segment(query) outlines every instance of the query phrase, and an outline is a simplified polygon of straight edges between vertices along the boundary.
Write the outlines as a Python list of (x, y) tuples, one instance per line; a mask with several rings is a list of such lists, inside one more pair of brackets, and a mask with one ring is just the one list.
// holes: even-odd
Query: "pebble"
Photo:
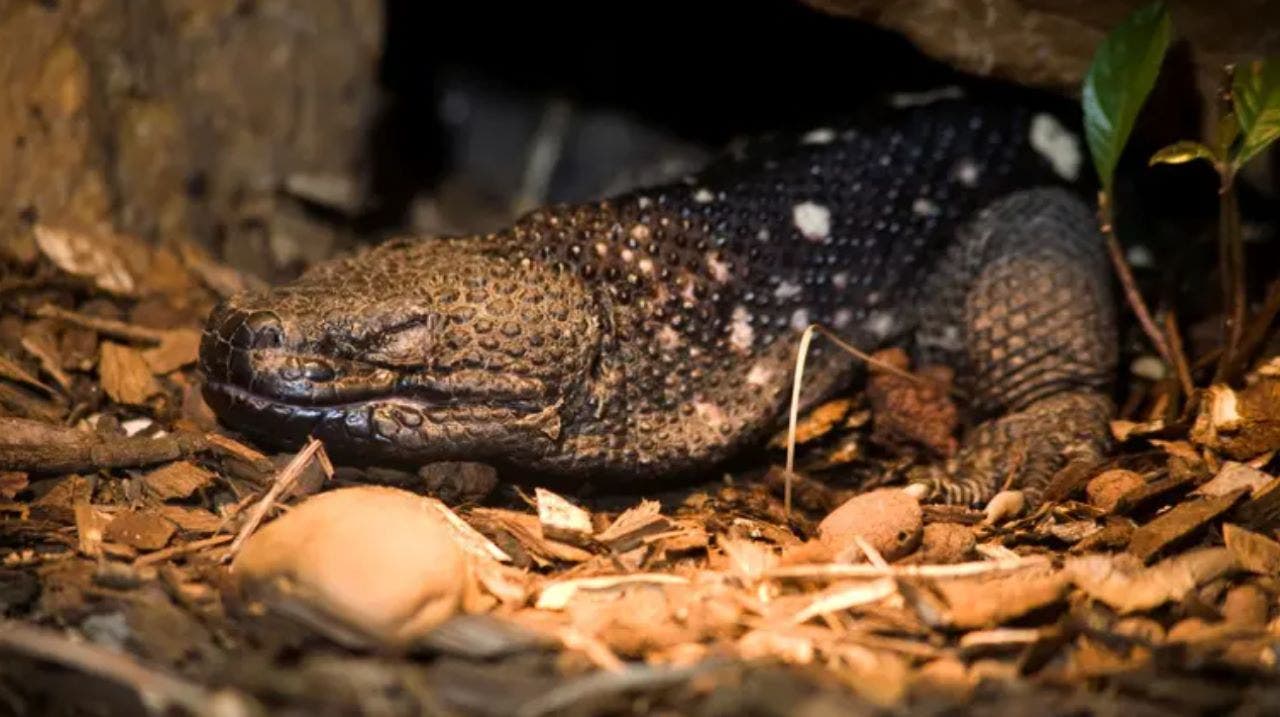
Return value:
[[(469, 559), (426, 498), (407, 491), (383, 486), (358, 486), (314, 495), (250, 536), (231, 566), (233, 577), (243, 597), (271, 605), (281, 600), (302, 601), (306, 610), (290, 609), (289, 614), (314, 614), (321, 619), (307, 621), (328, 634), (341, 634), (341, 627), (391, 648), (406, 646), (459, 611), (470, 579)], [(339, 630), (326, 630), (331, 620)]]
[(880, 552), (886, 560), (892, 561), (908, 555), (920, 544), (923, 522), (923, 513), (918, 500), (902, 490), (889, 488), (875, 490), (855, 496), (830, 513), (818, 526), (819, 538), (834, 554), (845, 554), (854, 544), (854, 537), (859, 535)]

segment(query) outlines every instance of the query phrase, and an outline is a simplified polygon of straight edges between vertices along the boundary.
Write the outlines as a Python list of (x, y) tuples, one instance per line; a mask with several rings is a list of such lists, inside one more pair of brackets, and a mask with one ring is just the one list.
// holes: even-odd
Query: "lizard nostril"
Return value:
[(330, 365), (321, 361), (309, 360), (302, 364), (302, 373), (308, 380), (316, 382), (326, 382), (335, 379), (335, 369)]
[(251, 314), (245, 319), (244, 326), (248, 330), (250, 338), (249, 345), (253, 349), (278, 348), (283, 345), (283, 327), (278, 317), (273, 312), (265, 311), (258, 311)]

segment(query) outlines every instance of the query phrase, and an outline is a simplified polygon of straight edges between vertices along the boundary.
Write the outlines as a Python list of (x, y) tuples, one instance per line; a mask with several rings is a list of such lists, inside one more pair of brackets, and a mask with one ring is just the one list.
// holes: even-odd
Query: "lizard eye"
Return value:
[(371, 339), (365, 353), (372, 362), (399, 365), (422, 365), (428, 363), (439, 336), (439, 323), (437, 314), (431, 314), (409, 320), (380, 332)]

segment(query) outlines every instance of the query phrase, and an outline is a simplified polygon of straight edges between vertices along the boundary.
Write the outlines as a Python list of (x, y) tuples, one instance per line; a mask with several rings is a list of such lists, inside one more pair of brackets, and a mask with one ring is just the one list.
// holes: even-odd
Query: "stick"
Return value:
[(243, 543), (255, 530), (284, 491), (291, 487), (310, 461), (322, 447), (322, 442), (311, 437), (308, 442), (278, 474), (270, 487), (259, 502), (254, 506), (244, 524), (229, 547), (222, 562), (230, 562), (239, 551)]
[(1176, 365), (1173, 355), (1159, 328), (1153, 319), (1147, 306), (1139, 290), (1114, 229), (1108, 193), (1104, 190), (1098, 194), (1098, 214), (1100, 229), (1104, 235), (1109, 256), (1123, 288), (1128, 303), (1148, 339), (1166, 364), (1170, 366)]

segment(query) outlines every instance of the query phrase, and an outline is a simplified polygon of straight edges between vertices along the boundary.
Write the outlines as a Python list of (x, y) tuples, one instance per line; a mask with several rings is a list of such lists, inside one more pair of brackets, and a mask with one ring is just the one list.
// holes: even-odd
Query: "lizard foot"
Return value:
[(908, 490), (922, 500), (974, 506), (987, 506), (1002, 514), (1008, 511), (1007, 498), (998, 506), (991, 505), (993, 497), (1015, 491), (1021, 492), (1027, 506), (1035, 506), (1054, 473), (1072, 460), (1101, 458), (1108, 441), (1108, 419), (1111, 413), (1110, 400), (1098, 393), (1087, 390), (1056, 394), (1033, 402), (1022, 409), (982, 423), (970, 431), (956, 457), (943, 466), (932, 466), (913, 477)]

